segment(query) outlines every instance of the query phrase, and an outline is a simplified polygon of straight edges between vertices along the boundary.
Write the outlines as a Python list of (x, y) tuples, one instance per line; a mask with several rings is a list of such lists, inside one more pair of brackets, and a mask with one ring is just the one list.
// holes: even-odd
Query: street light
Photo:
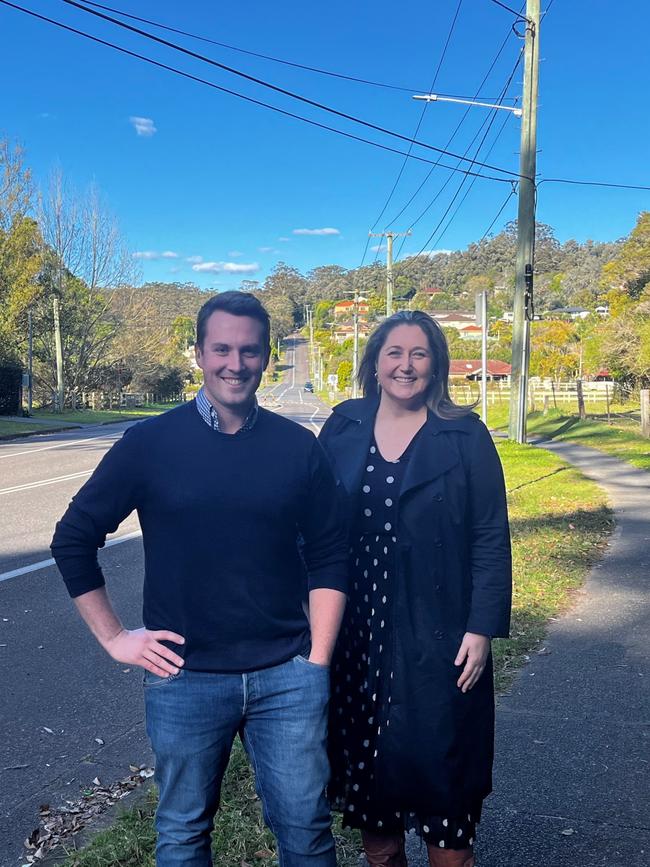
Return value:
[(486, 107), (493, 109), (511, 111), (517, 118), (522, 116), (522, 108), (494, 104), (459, 98), (441, 96), (436, 94), (427, 94), (423, 95), (414, 95), (412, 99), (423, 100), (428, 102), (439, 101)]

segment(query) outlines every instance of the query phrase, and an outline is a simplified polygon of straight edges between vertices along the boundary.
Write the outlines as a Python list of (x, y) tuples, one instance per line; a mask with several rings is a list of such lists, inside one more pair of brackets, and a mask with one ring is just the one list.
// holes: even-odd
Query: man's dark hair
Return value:
[(196, 331), (196, 343), (199, 348), (203, 348), (208, 319), (214, 312), (221, 311), (237, 316), (248, 316), (260, 322), (263, 328), (263, 347), (265, 351), (270, 351), (270, 316), (259, 300), (250, 293), (238, 291), (227, 291), (218, 294), (209, 299), (201, 308), (197, 316)]

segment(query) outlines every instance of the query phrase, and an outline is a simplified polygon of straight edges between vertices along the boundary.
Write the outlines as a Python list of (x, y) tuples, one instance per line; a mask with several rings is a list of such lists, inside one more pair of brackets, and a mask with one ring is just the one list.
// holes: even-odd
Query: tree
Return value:
[(650, 298), (650, 211), (640, 213), (635, 227), (612, 261), (604, 265), (602, 275), (602, 285), (608, 296), (612, 315), (640, 301), (644, 297)]
[[(54, 297), (58, 297), (61, 314), (61, 330), (65, 352), (64, 371), (66, 384), (73, 402), (79, 391), (96, 386), (96, 373), (109, 361), (111, 344), (120, 327), (111, 305), (111, 296), (117, 288), (132, 283), (136, 275), (133, 259), (128, 253), (115, 219), (103, 204), (96, 188), (92, 187), (82, 197), (68, 189), (61, 172), (57, 170), (52, 177), (47, 195), (40, 197), (39, 220), (47, 252), (41, 278), (42, 289), (41, 302), (47, 311)], [(42, 330), (39, 337), (40, 361), (39, 376), (47, 388), (55, 377), (50, 330), (47, 326), (48, 314), (41, 309), (39, 321)], [(46, 370), (48, 363), (53, 369)]]
[(42, 241), (37, 224), (29, 215), (32, 195), (31, 174), (24, 165), (22, 150), (5, 139), (0, 141), (0, 359), (16, 361), (23, 355), (27, 341), (27, 311), (39, 295), (41, 288), (37, 280), (42, 260)]

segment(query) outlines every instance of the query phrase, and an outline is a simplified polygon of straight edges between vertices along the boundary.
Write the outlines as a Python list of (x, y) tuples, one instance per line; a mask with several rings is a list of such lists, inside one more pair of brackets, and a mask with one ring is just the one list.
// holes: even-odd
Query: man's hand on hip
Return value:
[(180, 645), (184, 644), (184, 637), (167, 630), (150, 631), (144, 628), (129, 630), (123, 628), (112, 638), (103, 642), (104, 647), (113, 659), (120, 662), (140, 666), (156, 675), (164, 677), (177, 674), (185, 662), (181, 657), (160, 642), (167, 641)]

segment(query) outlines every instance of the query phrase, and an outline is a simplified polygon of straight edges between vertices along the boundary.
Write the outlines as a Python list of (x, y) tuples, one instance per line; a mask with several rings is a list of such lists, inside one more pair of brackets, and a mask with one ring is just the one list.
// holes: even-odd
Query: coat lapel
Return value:
[(417, 437), (412, 453), (408, 462), (401, 488), (400, 498), (413, 489), (432, 481), (441, 475), (447, 472), (459, 462), (459, 458), (457, 450), (446, 434), (445, 423), (429, 413), (427, 421)]
[(343, 436), (336, 437), (328, 444), (333, 454), (340, 479), (349, 495), (353, 496), (358, 494), (364, 469), (372, 439), (377, 402), (371, 399), (351, 401), (342, 414), (351, 421)]

